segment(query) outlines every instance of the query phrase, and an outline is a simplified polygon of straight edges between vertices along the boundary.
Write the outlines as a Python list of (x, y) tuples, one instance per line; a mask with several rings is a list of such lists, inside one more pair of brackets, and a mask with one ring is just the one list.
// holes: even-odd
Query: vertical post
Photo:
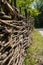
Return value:
[(21, 11), (21, 7), (19, 7), (20, 11), (20, 15), (22, 12)]
[(12, 6), (12, 0), (11, 1), (10, 5), (11, 4)]
[(0, 4), (0, 12), (1, 10), (1, 2)]
[(2, 0), (0, 0), (0, 12), (2, 9)]
[(27, 19), (27, 9), (25, 7), (25, 16)]
[(16, 0), (14, 0), (14, 5), (16, 8)]

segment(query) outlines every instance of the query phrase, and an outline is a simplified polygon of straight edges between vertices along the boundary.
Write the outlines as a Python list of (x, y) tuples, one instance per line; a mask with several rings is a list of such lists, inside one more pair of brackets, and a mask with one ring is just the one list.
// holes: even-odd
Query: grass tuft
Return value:
[(29, 49), (28, 47), (28, 52), (27, 56), (26, 56), (24, 61), (25, 65), (36, 65), (40, 63), (40, 58), (43, 57), (43, 38), (39, 32), (37, 32), (39, 31), (35, 29), (33, 32), (33, 42), (31, 46), (30, 47)]

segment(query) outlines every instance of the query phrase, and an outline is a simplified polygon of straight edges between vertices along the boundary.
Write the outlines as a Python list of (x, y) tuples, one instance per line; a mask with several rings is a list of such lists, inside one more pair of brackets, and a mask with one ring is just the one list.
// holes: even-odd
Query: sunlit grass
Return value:
[(32, 44), (28, 50), (28, 53), (24, 61), (25, 65), (34, 65), (40, 62), (41, 61), (39, 61), (41, 56), (43, 56), (43, 38), (39, 32), (35, 29), (33, 32), (33, 40)]

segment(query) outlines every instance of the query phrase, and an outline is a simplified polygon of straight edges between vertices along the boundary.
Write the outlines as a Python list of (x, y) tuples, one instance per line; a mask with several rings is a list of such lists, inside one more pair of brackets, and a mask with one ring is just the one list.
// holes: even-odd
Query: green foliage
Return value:
[(28, 10), (33, 2), (35, 0), (17, 0), (17, 7), (20, 8), (21, 6), (23, 16), (25, 14), (23, 13), (26, 8), (28, 13)]
[(35, 65), (35, 63), (34, 58), (33, 60), (31, 56), (27, 56), (24, 61), (24, 64), (27, 65)]
[(35, 2), (34, 7), (41, 13), (39, 15), (34, 17), (35, 21), (35, 26), (38, 27), (43, 27), (43, 0), (35, 0)]
[(14, 0), (9, 0), (10, 4), (12, 2), (13, 4)]
[(39, 11), (43, 11), (43, 0), (35, 0), (36, 5), (35, 3), (34, 6), (34, 7), (38, 9)]
[(34, 17), (39, 15), (40, 13), (37, 9), (33, 8), (35, 9), (31, 9), (29, 10), (31, 15), (30, 16)]
[(18, 2), (17, 6), (27, 8), (30, 6), (30, 3), (31, 5), (34, 0), (17, 0), (17, 4)]
[[(21, 9), (21, 13), (24, 17), (26, 13), (25, 10), (26, 8), (27, 11), (28, 16), (30, 14), (28, 14), (30, 10), (31, 12), (31, 6), (30, 8), (31, 4), (35, 1), (33, 0), (16, 0), (16, 4), (18, 9), (19, 9), (19, 13), (20, 11), (20, 7)], [(14, 0), (9, 0), (10, 3), (13, 7), (14, 5)], [(29, 9), (29, 10), (28, 11), (28, 9)]]

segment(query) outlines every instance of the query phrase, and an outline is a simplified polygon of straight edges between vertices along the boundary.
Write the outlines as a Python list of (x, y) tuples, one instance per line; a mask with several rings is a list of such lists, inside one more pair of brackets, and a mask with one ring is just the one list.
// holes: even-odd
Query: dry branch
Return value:
[[(33, 24), (32, 21), (29, 19), (29, 20), (23, 19), (24, 18), (19, 15), (19, 13), (15, 10), (15, 8), (13, 9), (12, 6), (6, 0), (0, 0), (2, 2), (3, 1), (3, 4), (6, 5), (9, 10), (12, 17), (14, 17), (14, 18), (16, 17), (17, 18), (16, 20), (10, 20), (11, 18), (9, 16), (6, 15), (5, 14), (4, 12), (0, 12), (0, 65), (23, 65), (24, 57), (26, 55), (27, 48), (29, 47), (32, 40), (32, 36), (31, 33), (33, 29)], [(18, 18), (20, 20), (20, 17), (21, 17), (21, 19), (23, 19), (23, 20), (20, 21), (17, 21)], [(6, 18), (7, 20), (2, 20), (2, 19)], [(9, 20), (8, 19), (9, 19)]]
[(24, 17), (18, 13), (17, 8), (14, 7), (14, 8), (6, 1), (8, 0), (3, 1), (5, 0), (0, 1), (5, 5), (6, 5), (6, 6), (10, 13), (13, 19), (20, 20), (22, 20)]

